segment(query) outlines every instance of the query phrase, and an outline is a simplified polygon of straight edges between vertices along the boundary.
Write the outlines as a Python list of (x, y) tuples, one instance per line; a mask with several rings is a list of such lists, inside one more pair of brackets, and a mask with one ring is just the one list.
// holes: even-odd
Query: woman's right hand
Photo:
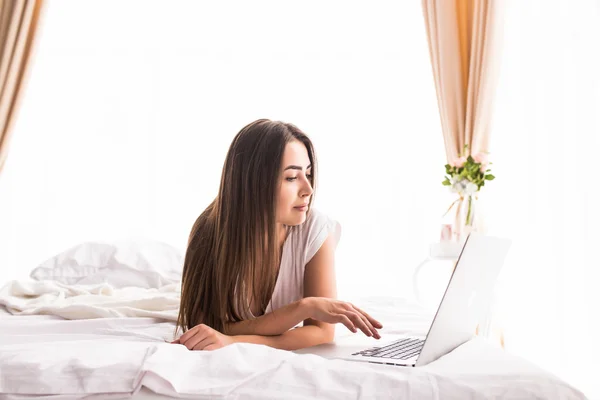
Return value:
[(309, 310), (310, 318), (331, 324), (342, 323), (352, 332), (356, 333), (358, 328), (367, 336), (377, 339), (381, 338), (377, 329), (383, 328), (382, 324), (366, 313), (351, 303), (329, 298), (321, 297), (307, 297), (304, 300)]

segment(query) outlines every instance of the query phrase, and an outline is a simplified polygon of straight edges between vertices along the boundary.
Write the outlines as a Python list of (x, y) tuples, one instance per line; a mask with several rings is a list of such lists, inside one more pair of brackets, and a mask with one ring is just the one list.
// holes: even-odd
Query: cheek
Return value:
[(291, 189), (291, 185), (282, 185), (279, 192), (278, 204), (280, 209), (288, 209), (293, 203), (293, 192)]
[(277, 201), (277, 212), (278, 216), (285, 212), (285, 208), (286, 209), (289, 202), (289, 195), (287, 189), (283, 183), (278, 192)]

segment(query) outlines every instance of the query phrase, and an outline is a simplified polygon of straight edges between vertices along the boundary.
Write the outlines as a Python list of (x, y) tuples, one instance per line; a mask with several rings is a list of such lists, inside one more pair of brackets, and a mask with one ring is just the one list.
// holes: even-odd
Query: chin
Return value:
[(299, 215), (290, 215), (283, 223), (288, 226), (294, 226), (302, 224), (306, 219), (306, 214), (305, 212), (301, 213), (294, 211)]

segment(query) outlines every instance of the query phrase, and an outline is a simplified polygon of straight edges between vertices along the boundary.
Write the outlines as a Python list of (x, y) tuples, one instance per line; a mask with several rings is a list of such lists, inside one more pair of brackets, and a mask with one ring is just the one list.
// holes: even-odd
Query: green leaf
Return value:
[(442, 183), (442, 185), (446, 186), (450, 186), (451, 184), (451, 183), (447, 177)]
[(491, 174), (489, 174), (485, 176), (486, 181), (487, 180), (491, 180), (490, 181), (495, 179), (495, 176)]

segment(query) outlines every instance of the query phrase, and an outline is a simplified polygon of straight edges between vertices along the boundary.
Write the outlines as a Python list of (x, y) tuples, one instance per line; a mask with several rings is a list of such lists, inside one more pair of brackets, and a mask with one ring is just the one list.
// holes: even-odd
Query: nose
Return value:
[(306, 179), (305, 178), (303, 187), (301, 189), (300, 193), (300, 197), (307, 197), (311, 195), (312, 195), (313, 191), (312, 185), (308, 179)]

